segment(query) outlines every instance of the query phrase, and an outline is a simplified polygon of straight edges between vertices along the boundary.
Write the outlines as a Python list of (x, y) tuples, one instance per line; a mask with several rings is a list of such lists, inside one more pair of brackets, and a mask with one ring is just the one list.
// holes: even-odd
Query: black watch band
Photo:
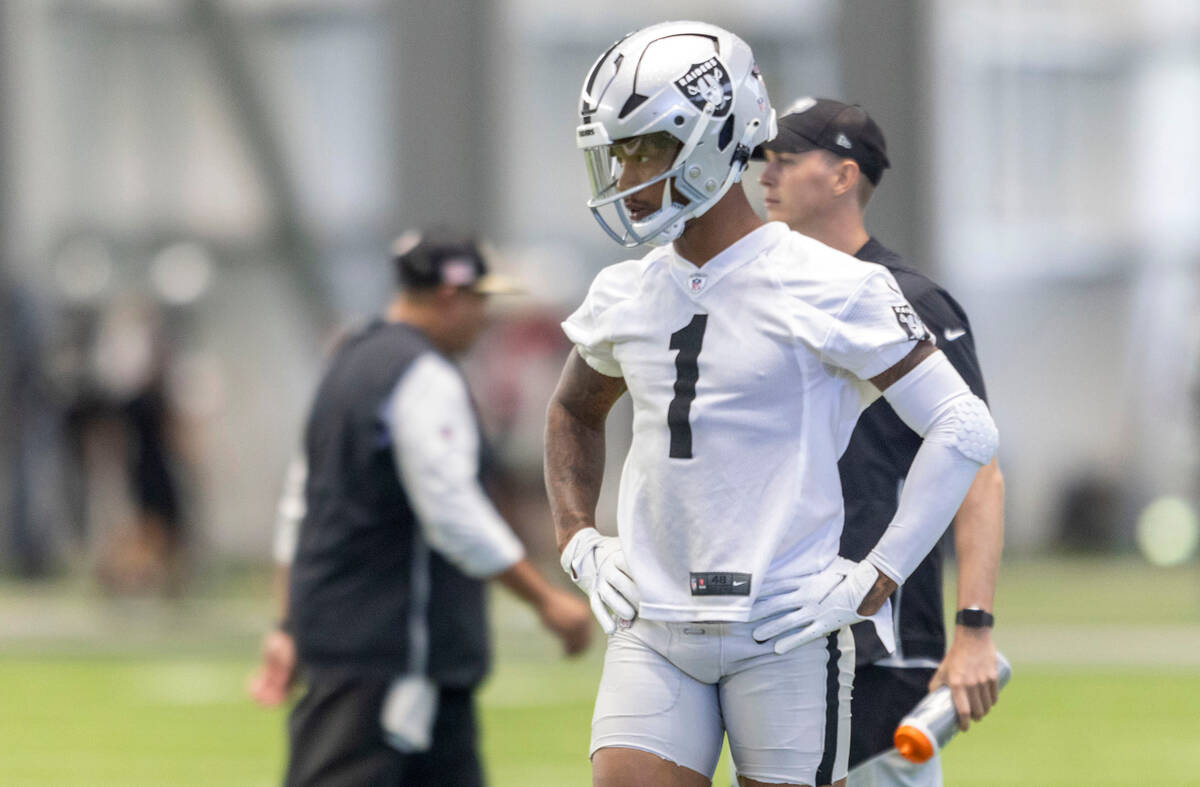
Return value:
[(994, 625), (994, 617), (991, 613), (975, 608), (957, 610), (955, 618), (955, 624), (969, 628), (992, 628)]

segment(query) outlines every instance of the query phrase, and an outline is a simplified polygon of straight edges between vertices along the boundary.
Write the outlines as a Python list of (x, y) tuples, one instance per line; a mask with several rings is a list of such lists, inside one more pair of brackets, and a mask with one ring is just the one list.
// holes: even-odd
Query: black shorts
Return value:
[(477, 743), (473, 693), (470, 689), (441, 689), (431, 749), (417, 754), (404, 754), (386, 744), (379, 716), (392, 679), (383, 677), (310, 677), (306, 691), (288, 717), (289, 754), (285, 786), (293, 787), (483, 787), (483, 774), (476, 750)]
[(927, 668), (893, 668), (870, 664), (856, 666), (851, 706), (852, 711), (849, 767), (852, 769), (863, 762), (893, 747), (894, 732), (900, 721), (928, 692), (928, 684), (936, 670)]

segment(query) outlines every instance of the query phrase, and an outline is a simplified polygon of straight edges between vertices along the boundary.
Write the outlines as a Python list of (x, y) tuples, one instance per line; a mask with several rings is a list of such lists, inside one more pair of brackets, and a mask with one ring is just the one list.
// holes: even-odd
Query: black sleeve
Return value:
[(959, 304), (944, 291), (936, 287), (931, 287), (913, 297), (910, 302), (928, 329), (935, 334), (937, 344), (974, 394), (987, 401), (986, 390), (980, 365), (976, 353), (973, 334), (965, 312)]

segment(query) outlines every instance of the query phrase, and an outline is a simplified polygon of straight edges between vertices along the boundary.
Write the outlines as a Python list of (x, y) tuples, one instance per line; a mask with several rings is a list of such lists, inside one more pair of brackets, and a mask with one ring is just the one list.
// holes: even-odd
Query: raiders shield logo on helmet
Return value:
[(703, 62), (692, 65), (683, 76), (674, 81), (675, 86), (689, 101), (702, 111), (709, 102), (716, 106), (712, 117), (724, 117), (729, 111), (732, 104), (732, 85), (727, 70), (718, 58), (714, 56)]

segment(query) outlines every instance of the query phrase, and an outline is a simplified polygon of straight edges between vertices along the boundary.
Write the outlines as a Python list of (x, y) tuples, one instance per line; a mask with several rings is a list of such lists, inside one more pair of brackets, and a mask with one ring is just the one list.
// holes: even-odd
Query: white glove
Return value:
[(640, 594), (633, 580), (618, 538), (602, 536), (594, 527), (587, 527), (577, 532), (564, 548), (561, 558), (561, 566), (581, 590), (588, 595), (592, 611), (606, 634), (613, 634), (617, 629), (617, 619), (626, 625), (637, 618)]
[[(866, 561), (858, 562), (837, 558), (831, 566), (819, 574), (804, 588), (772, 597), (754, 605), (753, 619), (757, 620), (785, 613), (756, 627), (753, 631), (754, 640), (761, 643), (777, 637), (773, 649), (781, 655), (848, 625), (867, 619), (856, 611), (880, 574), (876, 567)], [(880, 611), (869, 617), (876, 622), (876, 628), (889, 652), (894, 648), (894, 639), (889, 621), (878, 619), (886, 611), (884, 618), (890, 618), (890, 605), (885, 603)]]

